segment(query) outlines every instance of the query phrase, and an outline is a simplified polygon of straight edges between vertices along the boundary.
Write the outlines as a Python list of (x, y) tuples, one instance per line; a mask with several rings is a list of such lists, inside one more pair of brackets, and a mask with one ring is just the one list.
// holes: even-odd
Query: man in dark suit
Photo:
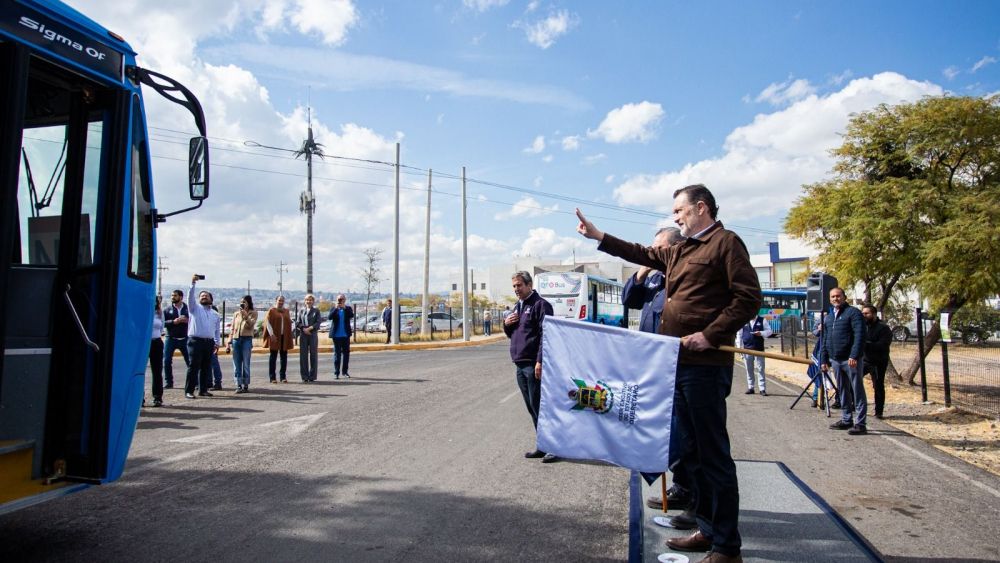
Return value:
[(334, 371), (335, 379), (340, 379), (341, 372), (345, 378), (350, 378), (349, 374), (350, 338), (352, 334), (352, 327), (354, 316), (353, 308), (347, 305), (345, 295), (341, 294), (337, 298), (337, 304), (330, 312), (328, 317), (330, 321), (329, 334), (334, 343)]
[(183, 292), (179, 290), (174, 290), (171, 295), (171, 305), (163, 309), (164, 323), (167, 335), (164, 347), (163, 365), (164, 377), (167, 389), (173, 388), (174, 383), (172, 369), (172, 361), (175, 350), (180, 349), (186, 366), (190, 365), (187, 347), (187, 338), (189, 314), (188, 307), (183, 301)]
[(298, 311), (296, 318), (296, 329), (299, 334), (300, 358), (300, 374), (303, 382), (312, 382), (316, 380), (318, 363), (318, 336), (321, 317), (319, 310), (314, 306), (315, 298), (311, 293), (305, 296), (305, 307)]

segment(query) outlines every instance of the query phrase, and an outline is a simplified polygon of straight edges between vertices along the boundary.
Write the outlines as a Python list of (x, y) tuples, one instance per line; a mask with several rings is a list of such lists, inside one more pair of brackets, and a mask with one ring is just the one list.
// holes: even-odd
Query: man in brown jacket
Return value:
[(280, 379), (281, 383), (287, 383), (286, 371), (287, 365), (287, 352), (294, 347), (293, 333), (290, 311), (284, 307), (285, 301), (284, 296), (278, 296), (274, 306), (267, 313), (263, 327), (263, 338), (265, 347), (269, 348), (270, 353), (269, 362), (269, 378), (271, 383), (276, 383), (276, 359), (280, 354)]
[(711, 551), (703, 561), (718, 562), (743, 561), (740, 555), (741, 541), (738, 530), (739, 496), (737, 477), (726, 426), (726, 398), (731, 390), (734, 354), (717, 350), (718, 345), (732, 345), (734, 334), (750, 319), (756, 315), (762, 299), (758, 279), (743, 241), (716, 219), (718, 209), (713, 194), (699, 183), (674, 192), (673, 217), (686, 241), (666, 248), (647, 247), (623, 241), (600, 231), (577, 210), (580, 221), (577, 231), (585, 237), (599, 241), (599, 250), (666, 273), (666, 293), (658, 333), (683, 338), (677, 367), (674, 404), (678, 432), (693, 437), (696, 459), (700, 468), (695, 481), (695, 502), (699, 530), (691, 536), (668, 540), (667, 547), (680, 551)]

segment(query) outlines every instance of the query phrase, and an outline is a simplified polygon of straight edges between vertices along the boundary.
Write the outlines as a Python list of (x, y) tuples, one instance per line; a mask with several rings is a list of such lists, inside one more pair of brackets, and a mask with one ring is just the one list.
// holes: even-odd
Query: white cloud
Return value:
[(609, 184), (614, 182), (616, 177), (615, 175), (611, 174), (612, 175), (607, 175), (604, 180), (605, 183)]
[(985, 56), (982, 58), (973, 65), (970, 72), (974, 73), (986, 66), (997, 62), (997, 59), (991, 56)]
[(550, 154), (543, 157), (542, 156), (542, 161), (546, 163), (550, 163), (554, 161), (554, 156)]
[(518, 21), (514, 23), (513, 27), (523, 29), (529, 42), (543, 49), (547, 49), (554, 44), (557, 39), (566, 34), (579, 23), (579, 17), (575, 14), (570, 14), (566, 9), (551, 13), (547, 18), (530, 23)]
[(459, 96), (499, 99), (522, 103), (550, 105), (575, 110), (590, 109), (590, 103), (569, 90), (547, 86), (469, 77), (452, 70), (369, 55), (357, 55), (335, 50), (304, 47), (287, 47), (254, 43), (241, 43), (208, 48), (203, 51), (207, 58), (251, 65), (261, 69), (277, 80), (345, 91), (388, 89), (414, 90), (422, 93), (436, 92)]
[(295, 6), (290, 12), (290, 19), (300, 32), (304, 34), (317, 33), (322, 36), (323, 43), (329, 45), (338, 45), (344, 42), (348, 29), (356, 24), (358, 19), (358, 14), (350, 0), (295, 0)]
[[(260, 0), (233, 0), (226, 3), (178, 0), (167, 5), (157, 0), (112, 3), (98, 0), (80, 0), (74, 5), (113, 29), (130, 29), (129, 41), (143, 55), (140, 64), (169, 75), (192, 88), (204, 107), (212, 149), (212, 195), (199, 210), (175, 216), (157, 229), (160, 256), (169, 256), (170, 271), (165, 275), (164, 288), (185, 283), (184, 277), (195, 270), (207, 274), (213, 287), (245, 286), (277, 288), (274, 267), (280, 260), (290, 264), (284, 287), (304, 289), (306, 220), (299, 210), (299, 194), (306, 189), (306, 164), (283, 153), (245, 146), (237, 140), (247, 139), (274, 146), (297, 149), (306, 134), (306, 111), (302, 106), (288, 112), (277, 111), (257, 76), (234, 59), (222, 57), (223, 65), (206, 62), (198, 45), (204, 40), (215, 42), (238, 24), (273, 32), (281, 25), (323, 41), (331, 38), (331, 20), (318, 20), (299, 30), (289, 13), (308, 14), (319, 5), (306, 2), (279, 2), (262, 9)], [(377, 247), (387, 250), (382, 266), (386, 277), (392, 240), (392, 168), (351, 167), (332, 159), (315, 159), (313, 185), (317, 203), (314, 233), (315, 288), (321, 292), (358, 289), (364, 248)], [(192, 119), (186, 111), (147, 91), (146, 102), (152, 133), (151, 148), (157, 207), (166, 212), (190, 206), (186, 188), (186, 140), (164, 130), (194, 130)], [(312, 112), (313, 133), (327, 154), (390, 162), (402, 132), (380, 132), (355, 122), (326, 124), (322, 113)], [(400, 251), (401, 284), (404, 291), (417, 290), (422, 276), (426, 187), (424, 178), (408, 179), (401, 194), (401, 231), (421, 235), (402, 237)], [(432, 287), (444, 287), (448, 269), (462, 254), (454, 201), (442, 197), (433, 203)], [(482, 236), (470, 237), (469, 248), (487, 257), (512, 251), (511, 243)], [(338, 52), (327, 48), (304, 51), (315, 55), (307, 65)], [(335, 228), (345, 215), (351, 217), (351, 228)], [(251, 244), (253, 253), (233, 253), (233, 248), (245, 248)], [(290, 60), (278, 56), (271, 65), (283, 65)], [(327, 8), (347, 5), (343, 3), (323, 3)]]
[(599, 153), (594, 155), (589, 155), (585, 157), (582, 162), (586, 165), (592, 165), (602, 161), (608, 157), (603, 153)]
[(468, 8), (476, 10), (480, 12), (484, 12), (494, 8), (505, 6), (510, 0), (462, 0), (463, 5)]
[(953, 66), (949, 66), (942, 71), (943, 74), (949, 81), (954, 79), (961, 71), (957, 67)]
[(525, 9), (525, 13), (531, 13), (535, 12), (538, 8), (540, 4), (541, 3), (537, 0), (531, 0), (533, 1), (529, 2)]
[(830, 83), (836, 86), (840, 86), (842, 84), (847, 80), (853, 77), (853, 73), (849, 68), (843, 72), (839, 74), (830, 77)]
[(563, 150), (568, 151), (574, 151), (580, 148), (580, 136), (566, 136), (562, 138), (561, 142)]
[(545, 139), (543, 135), (536, 136), (531, 145), (523, 149), (523, 152), (531, 154), (538, 154), (544, 151), (546, 146)]
[(536, 176), (533, 181), (533, 185), (535, 188), (539, 188), (542, 186), (543, 182), (543, 177), (541, 176)]
[(791, 78), (781, 83), (772, 83), (763, 90), (758, 95), (755, 99), (756, 102), (767, 102), (774, 106), (781, 106), (789, 103), (793, 103), (815, 94), (816, 90), (806, 79), (801, 79), (793, 80)]
[(516, 255), (520, 256), (553, 257), (564, 257), (570, 255), (574, 250), (584, 248), (593, 248), (593, 244), (578, 236), (559, 236), (553, 229), (545, 228), (534, 228), (529, 230), (528, 236), (523, 242)]
[(644, 101), (637, 104), (626, 104), (619, 108), (611, 110), (596, 130), (588, 131), (587, 136), (591, 138), (602, 138), (605, 142), (612, 143), (640, 142), (645, 143), (656, 137), (656, 128), (665, 115), (661, 104)]
[(525, 196), (513, 205), (510, 210), (500, 212), (495, 214), (494, 218), (499, 221), (518, 218), (532, 218), (544, 216), (551, 214), (559, 209), (558, 204), (554, 204), (548, 207), (543, 206), (531, 196)]
[(722, 156), (687, 164), (679, 169), (630, 177), (615, 189), (614, 194), (619, 204), (658, 210), (666, 214), (671, 211), (673, 191), (688, 184), (704, 183), (711, 189), (719, 202), (723, 218), (744, 220), (758, 216), (775, 214), (788, 209), (799, 194), (803, 184), (819, 181), (828, 175), (833, 163), (829, 151), (841, 144), (843, 132), (851, 114), (868, 110), (881, 103), (892, 104), (917, 101), (926, 96), (943, 95), (943, 89), (935, 84), (912, 80), (896, 73), (888, 72), (853, 80), (841, 90), (822, 97), (811, 96), (774, 113), (757, 115), (751, 123), (737, 128), (727, 136)]

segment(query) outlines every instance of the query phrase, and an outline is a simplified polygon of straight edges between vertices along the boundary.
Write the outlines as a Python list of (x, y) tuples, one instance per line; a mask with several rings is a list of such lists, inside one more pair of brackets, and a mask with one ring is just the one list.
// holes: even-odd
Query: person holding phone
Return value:
[(250, 379), (250, 361), (252, 346), (252, 342), (258, 314), (254, 308), (251, 295), (245, 295), (240, 302), (239, 309), (233, 316), (231, 328), (231, 341), (232, 357), (237, 394), (248, 392)]
[(187, 345), (190, 359), (185, 388), (185, 398), (195, 399), (194, 392), (196, 385), (199, 389), (198, 396), (207, 397), (213, 396), (209, 390), (212, 385), (212, 356), (217, 352), (221, 342), (219, 314), (212, 309), (213, 297), (211, 293), (204, 290), (196, 294), (196, 281), (206, 279), (203, 275), (194, 274), (188, 296), (190, 319)]

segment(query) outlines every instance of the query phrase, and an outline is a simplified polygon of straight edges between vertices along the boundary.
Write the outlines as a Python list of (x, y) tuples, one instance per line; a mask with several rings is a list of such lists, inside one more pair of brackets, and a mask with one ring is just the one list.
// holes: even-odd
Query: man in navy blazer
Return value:
[(173, 354), (175, 350), (180, 350), (186, 366), (190, 364), (187, 346), (187, 340), (189, 313), (187, 305), (183, 301), (184, 296), (182, 290), (174, 290), (171, 295), (171, 305), (163, 309), (164, 325), (167, 335), (164, 350), (163, 365), (165, 384), (165, 388), (169, 389), (174, 387), (172, 367)]
[(329, 333), (334, 343), (334, 371), (335, 379), (339, 379), (341, 374), (346, 378), (351, 378), (348, 372), (349, 366), (350, 344), (354, 314), (353, 308), (346, 304), (346, 295), (340, 294), (337, 298), (336, 307), (332, 308), (328, 316), (330, 323)]

